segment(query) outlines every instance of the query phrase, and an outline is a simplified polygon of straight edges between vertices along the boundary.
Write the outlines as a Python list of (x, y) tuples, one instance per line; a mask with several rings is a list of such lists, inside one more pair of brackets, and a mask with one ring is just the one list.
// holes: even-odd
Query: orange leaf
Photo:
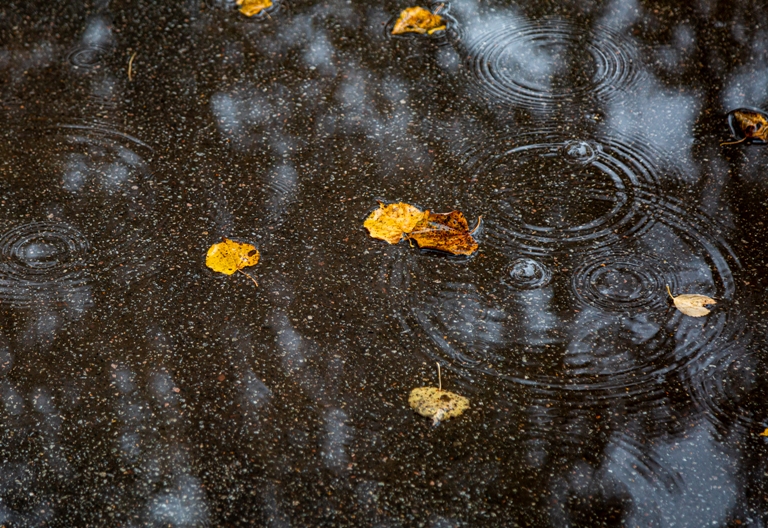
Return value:
[(761, 143), (768, 143), (768, 121), (765, 114), (761, 112), (745, 108), (742, 108), (731, 111), (728, 116), (728, 119), (732, 134), (738, 141), (721, 143), (721, 146), (726, 145), (757, 141)]
[(460, 211), (453, 211), (449, 213), (431, 213), (427, 211), (424, 219), (419, 222), (407, 236), (407, 238), (416, 241), (420, 248), (437, 250), (459, 255), (470, 255), (477, 250), (478, 244), (472, 236), (466, 219)]
[(396, 35), (412, 32), (423, 34), (431, 34), (437, 31), (445, 30), (446, 26), (443, 18), (421, 7), (410, 7), (402, 11), (393, 28), (391, 34)]
[(271, 7), (273, 4), (271, 0), (237, 0), (237, 5), (241, 6), (239, 11), (244, 15), (250, 17), (258, 14), (262, 11)]

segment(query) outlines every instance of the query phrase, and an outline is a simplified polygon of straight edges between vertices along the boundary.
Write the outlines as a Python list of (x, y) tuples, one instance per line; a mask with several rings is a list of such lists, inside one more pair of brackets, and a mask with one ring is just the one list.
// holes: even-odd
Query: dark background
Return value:
[[(679, 526), (765, 526), (766, 516), (765, 388), (766, 206), (766, 147), (730, 145), (726, 113), (743, 106), (768, 108), (768, 17), (765, 4), (748, 1), (647, 2), (637, 1), (504, 2), (464, 0), (441, 7), (449, 30), (431, 36), (391, 37), (386, 30), (406, 3), (335, 0), (331, 2), (284, 1), (267, 15), (247, 20), (226, 0), (47, 2), (5, 0), (0, 7), (0, 522), (4, 526)], [(408, 202), (433, 211), (462, 210), (472, 226), (482, 214), (478, 254), (462, 260), (371, 239), (361, 225), (378, 200)], [(406, 405), (411, 388), (437, 384), (435, 362), (442, 364), (444, 387), (471, 398), (470, 411), (435, 428)], [(224, 236), (256, 244), (263, 256), (250, 273), (259, 281), (213, 273), (204, 266), (206, 249)], [(711, 315), (696, 320), (674, 310), (665, 286), (675, 293), (699, 293), (719, 299)]]

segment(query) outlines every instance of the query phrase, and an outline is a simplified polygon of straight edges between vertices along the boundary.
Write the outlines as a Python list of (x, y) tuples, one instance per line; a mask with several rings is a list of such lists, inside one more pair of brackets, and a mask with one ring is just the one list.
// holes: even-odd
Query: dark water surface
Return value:
[[(730, 144), (726, 113), (737, 107), (768, 108), (768, 5), (752, 2), (532, 1), (461, 0), (442, 7), (449, 29), (430, 36), (390, 37), (393, 17), (410, 3), (283, 0), (266, 16), (246, 20), (228, 0), (45, 2), (5, 0), (0, 9), (0, 526), (368, 526), (377, 527), (540, 526), (727, 527), (768, 525), (768, 483), (766, 361), (768, 147)], [(482, 214), (478, 254), (462, 260), (371, 239), (361, 225), (378, 200), (407, 202), (432, 211), (462, 210), (472, 226)], [(470, 411), (436, 427), (407, 408), (409, 390), (436, 383), (435, 361), (441, 362), (445, 387), (471, 398)], [(258, 245), (262, 261), (250, 271), (260, 286), (241, 275), (217, 275), (205, 267), (205, 250), (226, 236)], [(703, 319), (684, 316), (669, 302), (666, 285), (676, 294), (699, 293), (719, 299), (714, 311)]]

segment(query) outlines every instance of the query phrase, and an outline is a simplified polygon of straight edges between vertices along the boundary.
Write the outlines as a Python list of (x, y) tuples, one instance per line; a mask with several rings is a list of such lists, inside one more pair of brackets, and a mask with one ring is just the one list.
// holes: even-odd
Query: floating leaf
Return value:
[(707, 296), (695, 294), (684, 294), (676, 297), (672, 295), (668, 285), (667, 290), (677, 309), (686, 315), (693, 317), (702, 317), (709, 314), (711, 311), (703, 306), (707, 305), (712, 305), (717, 304), (715, 300)]
[(439, 387), (420, 387), (412, 390), (409, 397), (409, 406), (421, 415), (433, 419), (433, 425), (437, 425), (440, 421), (461, 415), (469, 406), (469, 399), (451, 392), (442, 390), (442, 383), (440, 363), (436, 362), (438, 374)]
[(425, 214), (417, 208), (411, 205), (403, 203), (388, 204), (388, 205), (379, 202), (380, 207), (371, 213), (365, 221), (364, 226), (369, 232), (371, 237), (384, 240), (391, 244), (396, 244), (402, 239), (404, 234), (410, 233), (417, 224), (424, 218)]
[(732, 134), (737, 141), (721, 143), (721, 145), (730, 145), (745, 142), (749, 143), (762, 144), (768, 143), (768, 115), (758, 109), (740, 108), (729, 112), (728, 117), (728, 123)]
[(411, 7), (403, 10), (395, 23), (391, 33), (394, 35), (398, 35), (411, 32), (422, 34), (426, 33), (431, 35), (434, 32), (446, 29), (446, 24), (442, 17), (427, 10), (421, 7)]
[(433, 424), (436, 425), (441, 421), (461, 415), (465, 410), (469, 408), (469, 400), (463, 396), (435, 387), (420, 387), (412, 390), (409, 397), (409, 406), (421, 415), (433, 419)]
[(427, 211), (422, 219), (407, 236), (407, 238), (416, 241), (420, 248), (438, 250), (460, 255), (470, 255), (479, 247), (472, 235), (477, 229), (470, 232), (467, 220), (461, 212), (455, 211), (448, 213), (432, 213)]
[(271, 0), (237, 0), (237, 5), (240, 6), (240, 12), (244, 15), (250, 17), (256, 15), (260, 13), (264, 10), (270, 8), (273, 4)]
[(763, 432), (759, 434), (759, 436), (763, 436), (768, 437), (768, 428), (766, 428)]
[(259, 261), (260, 254), (258, 250), (252, 245), (245, 243), (241, 243), (224, 238), (222, 242), (212, 245), (207, 252), (206, 263), (207, 266), (217, 272), (230, 275), (246, 267), (256, 265)]

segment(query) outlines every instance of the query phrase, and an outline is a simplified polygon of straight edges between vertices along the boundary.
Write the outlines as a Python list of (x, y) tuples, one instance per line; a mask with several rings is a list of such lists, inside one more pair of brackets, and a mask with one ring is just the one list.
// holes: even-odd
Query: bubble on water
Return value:
[(560, 20), (545, 20), (521, 26), (509, 25), (477, 37), (463, 50), (469, 70), (474, 74), (479, 89), (490, 96), (492, 100), (535, 109), (554, 109), (559, 105), (590, 97), (609, 99), (630, 90), (638, 77), (636, 65), (640, 60), (634, 46), (620, 35), (605, 27), (598, 26), (588, 29)]
[(590, 141), (578, 140), (570, 140), (563, 143), (562, 150), (563, 154), (566, 160), (579, 164), (588, 164), (594, 162), (602, 148), (599, 144)]
[[(153, 152), (150, 146), (127, 133), (101, 125), (62, 124), (57, 126), (18, 130), (15, 139), (9, 138), (4, 145), (15, 154), (14, 172), (18, 185), (5, 188), (8, 217), (34, 212), (42, 217), (66, 223), (89, 241), (90, 249), (100, 264), (92, 269), (94, 274), (118, 273), (111, 278), (119, 283), (127, 284), (156, 270), (160, 227), (169, 220), (169, 214), (158, 214), (157, 208), (167, 201), (167, 196), (161, 196), (164, 187), (156, 182), (151, 167)], [(44, 198), (33, 207), (21, 198), (31, 192)], [(21, 145), (35, 144), (37, 152), (46, 152), (43, 157), (29, 155)], [(41, 252), (53, 249), (39, 248)]]
[(89, 278), (86, 268), (88, 262), (89, 244), (83, 235), (73, 227), (63, 223), (51, 222), (32, 222), (13, 227), (0, 236), (0, 302), (18, 307), (63, 302), (77, 302), (85, 297), (89, 297)]
[(531, 289), (540, 288), (548, 285), (552, 277), (552, 272), (545, 264), (537, 260), (530, 258), (519, 258), (509, 264), (505, 270), (502, 281), (507, 285), (513, 288), (524, 289)]
[[(500, 145), (484, 145), (468, 152), (464, 169), (474, 175), (471, 185), (460, 183), (468, 195), (481, 196), (483, 201), (474, 206), (488, 211), (486, 218), (490, 228), (490, 243), (511, 247), (530, 255), (540, 255), (588, 244), (592, 247), (608, 245), (647, 228), (654, 220), (652, 216), (644, 214), (640, 198), (643, 194), (659, 192), (659, 172), (642, 150), (628, 146), (619, 139), (592, 140), (568, 138), (557, 132), (544, 130), (510, 137)], [(675, 170), (669, 170), (666, 177), (674, 178)]]
[(104, 47), (92, 45), (78, 47), (70, 51), (67, 56), (67, 60), (75, 67), (87, 69), (91, 69), (101, 64), (109, 53), (108, 49)]

